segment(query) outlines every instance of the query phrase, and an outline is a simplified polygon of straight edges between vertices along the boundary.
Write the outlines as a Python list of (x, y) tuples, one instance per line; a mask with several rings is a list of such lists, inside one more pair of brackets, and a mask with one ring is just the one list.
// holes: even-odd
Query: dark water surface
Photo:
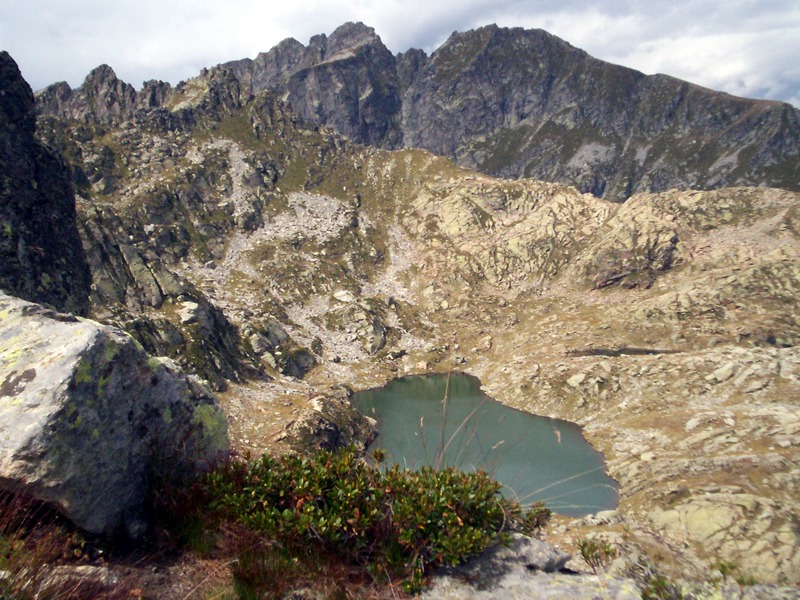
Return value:
[(618, 502), (618, 485), (606, 475), (604, 458), (584, 438), (579, 427), (574, 423), (533, 415), (504, 406), (483, 393), (476, 378), (462, 374), (452, 375), (435, 375), (397, 379), (384, 387), (355, 394), (351, 401), (359, 410), (377, 420), (379, 436), (370, 448), (382, 448), (388, 453), (388, 463), (414, 468), (424, 465), (451, 465), (466, 470), (484, 469), (504, 485), (503, 495), (516, 498), (524, 504), (542, 501), (555, 512), (571, 516), (579, 516), (615, 508)]

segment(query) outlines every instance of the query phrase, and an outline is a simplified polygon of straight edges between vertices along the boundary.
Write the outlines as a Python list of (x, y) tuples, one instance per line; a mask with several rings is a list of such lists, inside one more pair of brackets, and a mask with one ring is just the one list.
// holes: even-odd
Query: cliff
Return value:
[(75, 223), (75, 201), (68, 170), (62, 159), (35, 138), (36, 119), (33, 93), (22, 77), (16, 64), (7, 52), (0, 52), (0, 181), (0, 289), (31, 301), (48, 304), (62, 311), (85, 314), (88, 309), (90, 275), (81, 241)]
[(451, 36), (419, 69), (403, 97), (403, 145), (425, 148), (483, 172), (502, 177), (527, 177), (572, 185), (585, 192), (619, 201), (635, 193), (676, 188), (712, 189), (734, 185), (766, 185), (798, 190), (797, 168), (800, 163), (800, 111), (786, 104), (736, 98), (663, 75), (647, 76), (633, 70), (600, 61), (543, 31), (490, 27)]

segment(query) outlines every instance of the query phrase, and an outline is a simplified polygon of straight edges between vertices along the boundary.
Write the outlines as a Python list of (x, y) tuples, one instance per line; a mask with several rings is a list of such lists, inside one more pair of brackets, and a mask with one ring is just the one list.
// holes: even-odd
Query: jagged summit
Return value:
[(333, 54), (344, 51), (351, 51), (361, 46), (375, 43), (382, 44), (381, 38), (376, 33), (374, 29), (360, 22), (355, 23), (349, 22), (340, 26), (332, 33), (328, 39), (328, 52)]
[(246, 89), (253, 95), (270, 89), (278, 91), (289, 103), (297, 114), (310, 122), (326, 124), (347, 137), (360, 142), (381, 147), (394, 148), (401, 146), (401, 133), (397, 125), (401, 100), (395, 58), (372, 29), (361, 23), (346, 23), (338, 28), (329, 36), (317, 35), (305, 46), (293, 39), (285, 40), (268, 52), (259, 54), (255, 60), (237, 61), (223, 65), (234, 71)]
[[(706, 89), (665, 75), (650, 75), (599, 60), (544, 31), (489, 25), (464, 33), (455, 32), (429, 56), (419, 49), (393, 55), (372, 28), (360, 23), (346, 23), (329, 35), (313, 36), (307, 46), (290, 38), (258, 56), (218, 65), (234, 74), (240, 95), (249, 96), (271, 90), (288, 103), (296, 114), (309, 123), (325, 125), (357, 142), (388, 149), (423, 148), (485, 173), (506, 178), (530, 178), (573, 185), (582, 191), (621, 202), (634, 193), (679, 188), (713, 189), (734, 185), (764, 185), (800, 190), (800, 111), (788, 104), (740, 98)], [(59, 83), (38, 94), (40, 114), (102, 120), (124, 117), (139, 109), (170, 105), (168, 89), (150, 86), (144, 102), (105, 65), (94, 70), (76, 93), (70, 93)]]
[(113, 69), (108, 64), (102, 64), (91, 71), (77, 90), (71, 90), (66, 82), (60, 82), (47, 87), (36, 94), (37, 110), (40, 114), (47, 114), (63, 118), (70, 118), (106, 122), (106, 123), (126, 117), (136, 105), (137, 93), (133, 86), (119, 79)]

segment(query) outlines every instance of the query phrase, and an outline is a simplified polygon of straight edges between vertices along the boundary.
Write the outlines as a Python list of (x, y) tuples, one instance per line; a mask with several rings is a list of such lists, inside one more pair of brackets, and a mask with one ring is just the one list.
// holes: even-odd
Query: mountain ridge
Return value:
[[(354, 141), (386, 149), (423, 148), (484, 173), (511, 179), (522, 177), (567, 184), (597, 196), (621, 201), (635, 193), (670, 189), (713, 189), (735, 185), (765, 185), (800, 190), (800, 110), (781, 102), (738, 98), (661, 74), (650, 75), (599, 60), (545, 31), (491, 26), (452, 35), (429, 56), (417, 49), (392, 56), (373, 29), (361, 23), (346, 23), (329, 35), (313, 36), (306, 47), (291, 37), (253, 59), (241, 59), (213, 67), (232, 71), (244, 96), (272, 90), (308, 123), (326, 126)], [(98, 83), (95, 70), (77, 92), (67, 93), (63, 84), (55, 84), (38, 93), (39, 114), (52, 116), (77, 111), (92, 98)], [(98, 117), (110, 110), (132, 111), (146, 103), (131, 100), (131, 91), (123, 86), (104, 95), (105, 105), (95, 110)], [(171, 86), (147, 81), (150, 103), (164, 103)]]

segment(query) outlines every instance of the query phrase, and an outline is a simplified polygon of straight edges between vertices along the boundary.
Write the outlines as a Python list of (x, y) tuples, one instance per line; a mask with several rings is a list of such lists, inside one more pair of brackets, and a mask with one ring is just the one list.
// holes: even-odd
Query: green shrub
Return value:
[(605, 570), (617, 554), (616, 549), (606, 542), (597, 542), (593, 540), (582, 539), (578, 541), (578, 548), (582, 558), (592, 569), (596, 575), (600, 570)]
[[(206, 476), (205, 485), (212, 508), (220, 518), (237, 524), (268, 539), (271, 548), (278, 549), (283, 561), (288, 555), (301, 562), (314, 555), (335, 556), (349, 564), (358, 565), (380, 579), (401, 578), (408, 592), (416, 592), (422, 587), (426, 574), (440, 565), (455, 565), (497, 543), (505, 541), (513, 528), (530, 534), (547, 523), (550, 512), (539, 505), (526, 513), (517, 503), (500, 496), (500, 485), (484, 472), (465, 473), (452, 468), (437, 470), (427, 467), (417, 471), (403, 470), (396, 466), (382, 471), (361, 461), (352, 447), (336, 452), (322, 451), (312, 457), (288, 456), (277, 458), (266, 456), (252, 463), (232, 462)], [(382, 459), (379, 453), (374, 456), (376, 464)]]
[(755, 577), (751, 575), (740, 575), (735, 577), (735, 581), (742, 587), (754, 586), (759, 583)]
[(716, 566), (717, 569), (722, 576), (724, 581), (731, 576), (737, 569), (737, 564), (730, 562), (719, 562)]

